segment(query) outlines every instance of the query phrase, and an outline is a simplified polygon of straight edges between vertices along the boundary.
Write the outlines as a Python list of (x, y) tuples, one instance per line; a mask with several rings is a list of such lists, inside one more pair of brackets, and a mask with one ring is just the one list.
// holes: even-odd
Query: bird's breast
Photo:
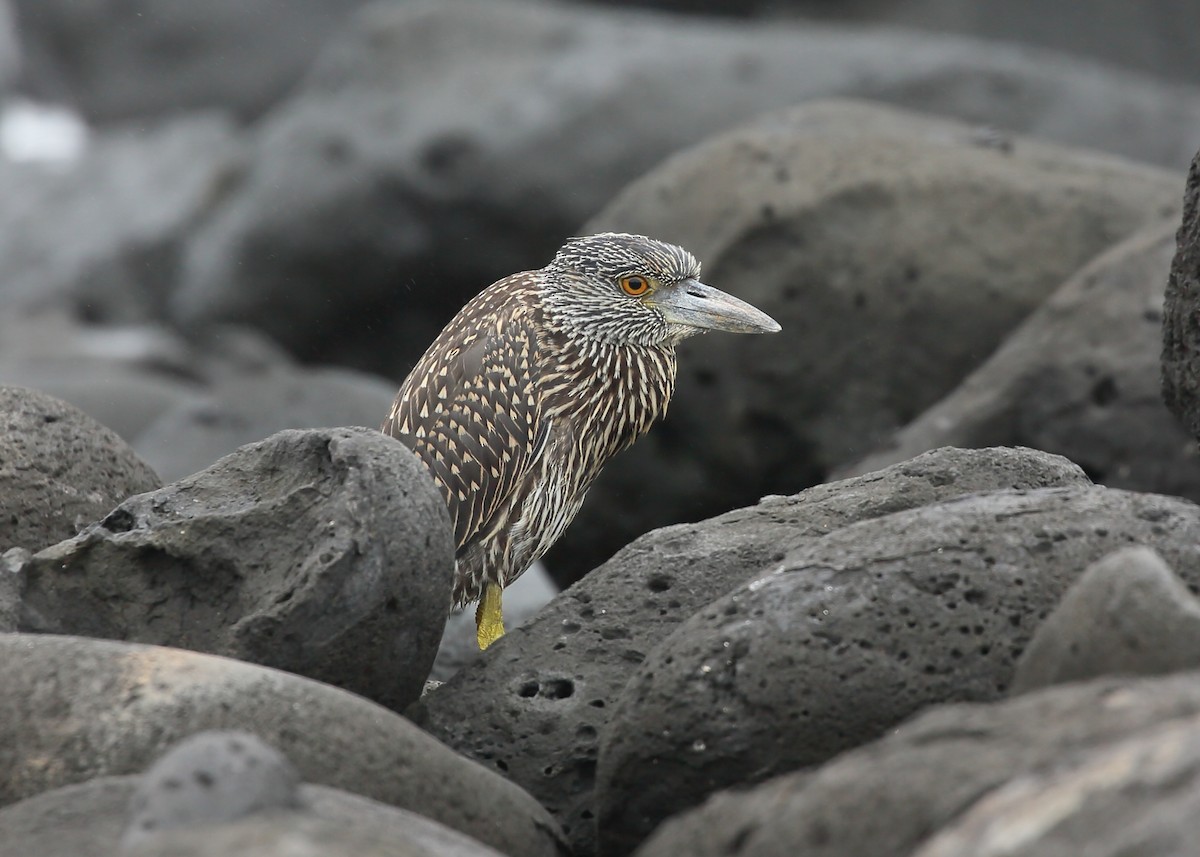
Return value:
[(673, 349), (589, 342), (584, 340), (551, 350), (548, 371), (542, 376), (544, 414), (575, 438), (588, 485), (610, 457), (630, 445), (664, 415), (674, 390), (676, 363)]

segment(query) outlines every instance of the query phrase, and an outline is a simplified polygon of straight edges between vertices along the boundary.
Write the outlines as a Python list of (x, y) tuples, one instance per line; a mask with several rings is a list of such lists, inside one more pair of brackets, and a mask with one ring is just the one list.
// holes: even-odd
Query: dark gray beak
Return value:
[(660, 288), (651, 297), (649, 302), (660, 311), (669, 323), (705, 330), (717, 330), (738, 333), (771, 333), (780, 331), (781, 327), (775, 320), (752, 305), (733, 296), (693, 279), (689, 279)]

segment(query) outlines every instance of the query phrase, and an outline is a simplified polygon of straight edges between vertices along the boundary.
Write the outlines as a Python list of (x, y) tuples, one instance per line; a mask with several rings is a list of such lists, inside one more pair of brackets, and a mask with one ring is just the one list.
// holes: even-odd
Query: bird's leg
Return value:
[(502, 614), (502, 587), (492, 582), (487, 582), (480, 600), (475, 615), (477, 630), (477, 642), (480, 650), (485, 650), (505, 633)]

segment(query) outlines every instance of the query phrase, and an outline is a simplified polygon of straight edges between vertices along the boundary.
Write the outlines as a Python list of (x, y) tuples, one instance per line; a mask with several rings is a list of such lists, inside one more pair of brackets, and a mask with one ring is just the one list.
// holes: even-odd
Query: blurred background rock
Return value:
[[(613, 463), (549, 564), (561, 585), (576, 579), (640, 533), (662, 524), (702, 519), (770, 493), (790, 494), (870, 456), (988, 360), (1032, 312), (1084, 265), (1133, 233), (1177, 221), (1183, 170), (1200, 144), (1200, 32), (1192, 2), (983, 0), (661, 0), (657, 3), (430, 0), (0, 0), (0, 383), (32, 386), (69, 401), (119, 433), (168, 482), (282, 428), (380, 423), (400, 379), (449, 317), (475, 292), (503, 274), (542, 266), (565, 237), (599, 227), (650, 231), (698, 250), (714, 283), (743, 293), (791, 321), (773, 345), (709, 337), (688, 347), (676, 406), (645, 446)], [(1118, 420), (1123, 438), (1162, 428), (1150, 358), (1087, 413), (1087, 450), (1068, 419), (1042, 441), (1050, 451), (1085, 459), (1109, 421), (1096, 408), (1124, 407), (1134, 389), (1138, 417)], [(1180, 438), (1158, 463), (1120, 471), (1121, 486), (1200, 496), (1193, 444)], [(984, 434), (991, 445), (1029, 441), (1019, 414)], [(1142, 338), (1123, 347), (1147, 353), (1153, 332), (1140, 304), (1128, 310)], [(1071, 314), (1076, 339), (1117, 318)], [(1044, 412), (1058, 395), (1050, 388), (1016, 406)], [(804, 105), (831, 97), (883, 103), (834, 106)], [(1143, 268), (1157, 279), (1163, 262), (1157, 255)], [(773, 407), (771, 390), (788, 390), (786, 403)]]

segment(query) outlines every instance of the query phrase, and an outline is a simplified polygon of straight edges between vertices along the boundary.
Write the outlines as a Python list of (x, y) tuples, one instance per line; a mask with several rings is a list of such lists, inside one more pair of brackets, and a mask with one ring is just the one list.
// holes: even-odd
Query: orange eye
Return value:
[(639, 275), (630, 275), (620, 278), (619, 283), (623, 291), (630, 296), (640, 296), (645, 294), (650, 288), (650, 284), (647, 278)]

